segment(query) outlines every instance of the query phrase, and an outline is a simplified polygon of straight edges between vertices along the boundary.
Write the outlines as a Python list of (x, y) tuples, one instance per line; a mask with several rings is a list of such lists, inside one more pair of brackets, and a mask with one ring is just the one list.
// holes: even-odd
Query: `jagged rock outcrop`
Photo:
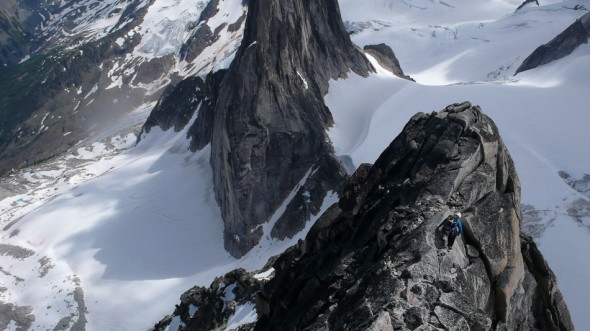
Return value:
[[(336, 191), (345, 178), (345, 172), (334, 158), (325, 130), (333, 121), (322, 97), (327, 93), (329, 79), (344, 77), (351, 71), (364, 76), (373, 69), (369, 62), (351, 42), (341, 20), (337, 1), (255, 1), (250, 1), (243, 40), (233, 62), (219, 84), (219, 89), (214, 97), (215, 108), (197, 121), (194, 126), (213, 129), (210, 136), (216, 197), (225, 223), (225, 246), (232, 255), (241, 256), (258, 243), (262, 233), (260, 224), (268, 222), (293, 189), (298, 188), (286, 209), (294, 210), (305, 209), (300, 213), (292, 213), (286, 216), (276, 215), (277, 224), (272, 234), (278, 237), (290, 236), (302, 228), (310, 213), (318, 212), (324, 196), (330, 191)], [(191, 133), (200, 136), (198, 146), (203, 146), (208, 142), (201, 130), (195, 129)], [(313, 201), (308, 198), (311, 193)]]
[(197, 119), (190, 128), (187, 135), (191, 138), (191, 150), (195, 151), (200, 149), (207, 145), (211, 139), (212, 125), (207, 125), (213, 122), (213, 114), (221, 81), (225, 74), (226, 70), (221, 70), (209, 74), (204, 80), (200, 77), (190, 77), (181, 81), (177, 84), (168, 86), (155, 106), (143, 127), (143, 131), (149, 133), (154, 126), (158, 126), (163, 130), (167, 130), (173, 127), (176, 132), (188, 125), (191, 118), (197, 111)]
[[(153, 331), (176, 330), (182, 325), (183, 330), (202, 331), (216, 330), (221, 329), (228, 324), (232, 316), (236, 314), (238, 309), (245, 309), (253, 312), (256, 304), (256, 295), (261, 289), (266, 280), (262, 277), (256, 277), (242, 269), (236, 269), (214, 280), (209, 288), (195, 286), (181, 295), (180, 301), (173, 314), (166, 317), (160, 321), (154, 326)], [(246, 329), (244, 325), (244, 330), (248, 330), (252, 327)]]
[(526, 6), (530, 4), (535, 3), (538, 7), (539, 5), (539, 4), (538, 0), (525, 0), (522, 4), (517, 7), (516, 11), (518, 11), (525, 7)]
[(414, 81), (410, 76), (404, 74), (399, 62), (394, 53), (392, 49), (387, 44), (382, 43), (375, 45), (368, 45), (364, 46), (365, 52), (374, 57), (381, 66), (394, 74), (398, 77)]
[(531, 53), (516, 70), (515, 75), (521, 72), (526, 71), (562, 58), (570, 54), (579, 46), (588, 42), (588, 38), (590, 37), (590, 13), (586, 13), (548, 43), (540, 46)]
[[(259, 295), (259, 320), (254, 330), (530, 330), (573, 330), (572, 322), (551, 270), (530, 238), (521, 234), (520, 185), (513, 163), (494, 123), (476, 106), (464, 103), (451, 105), (439, 113), (417, 113), (374, 164), (360, 166), (350, 180), (338, 204), (333, 205), (314, 225), (305, 239), (281, 256), (274, 264), (276, 273)], [(454, 210), (463, 212), (464, 234), (456, 241), (452, 251), (447, 251), (442, 238), (435, 230), (440, 220)]]

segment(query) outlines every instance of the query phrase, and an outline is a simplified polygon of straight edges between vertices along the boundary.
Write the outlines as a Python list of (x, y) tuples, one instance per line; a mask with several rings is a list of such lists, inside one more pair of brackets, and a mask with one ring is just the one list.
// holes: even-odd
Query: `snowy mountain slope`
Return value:
[(85, 43), (95, 41), (106, 36), (114, 30), (122, 27), (131, 21), (129, 14), (142, 8), (149, 4), (149, 0), (122, 1), (118, 0), (97, 1), (91, 0), (76, 0), (72, 1), (62, 1), (53, 5), (46, 6), (40, 5), (38, 14), (44, 19), (39, 27), (40, 33), (40, 39), (44, 41), (40, 49), (64, 46), (74, 48)]
[[(470, 6), (473, 5), (486, 6), (475, 2), (464, 2), (458, 1), (454, 8), (441, 8), (435, 7), (436, 11), (398, 8), (389, 9), (375, 5), (381, 1), (368, 2), (374, 6), (363, 12), (354, 6), (348, 7), (346, 0), (342, 4), (343, 19), (353, 22), (367, 21), (366, 14), (371, 13), (380, 20), (388, 22), (392, 26), (375, 31), (368, 29), (353, 35), (354, 41), (361, 46), (379, 42), (387, 42), (392, 48), (400, 59), (405, 59), (402, 68), (421, 84), (436, 85), (510, 79), (519, 65), (536, 47), (548, 41), (586, 12), (572, 9), (581, 1), (571, 1), (523, 10), (514, 13), (503, 6), (494, 6), (492, 10), (484, 11)], [(416, 11), (420, 20), (406, 22), (408, 17), (414, 17)], [(360, 11), (364, 14), (357, 16), (346, 16)], [(469, 16), (482, 17), (476, 21)], [(465, 63), (480, 64), (469, 66)], [(510, 38), (513, 34), (519, 37)], [(501, 56), (497, 54), (502, 49)], [(514, 1), (502, 3), (516, 3)]]
[[(189, 152), (184, 130), (178, 133), (151, 131), (138, 146), (117, 153), (102, 140), (123, 128), (110, 128), (84, 143), (104, 142), (76, 150), (73, 156), (14, 174), (13, 182), (3, 194), (1, 224), (0, 265), (2, 269), (0, 302), (21, 307), (22, 321), (11, 321), (10, 328), (29, 325), (32, 329), (49, 329), (61, 324), (69, 328), (82, 325), (91, 330), (144, 330), (173, 309), (180, 293), (194, 285), (209, 285), (213, 278), (239, 266), (254, 271), (304, 235), (311, 224), (291, 241), (276, 242), (269, 237), (272, 221), (264, 226), (263, 241), (242, 259), (233, 259), (222, 249), (223, 226), (213, 196), (207, 148), (195, 154)], [(515, 161), (522, 182), (523, 202), (534, 206), (545, 230), (538, 239), (542, 250), (556, 274), (578, 330), (590, 327), (590, 320), (584, 315), (590, 293), (586, 280), (590, 266), (584, 254), (590, 247), (588, 215), (579, 217), (580, 224), (570, 216), (574, 201), (590, 201), (568, 185), (557, 173), (564, 170), (575, 180), (589, 173), (588, 124), (588, 45), (582, 47), (566, 58), (515, 77), (511, 76), (521, 60), (540, 44), (545, 43), (585, 12), (572, 10), (576, 3), (590, 7), (587, 1), (541, 1), (542, 7), (528, 6), (517, 14), (513, 12), (521, 1), (364, 1), (340, 0), (342, 15), (350, 22), (380, 21), (379, 30), (367, 29), (352, 36), (359, 46), (384, 42), (393, 48), (406, 74), (418, 80), (416, 84), (400, 79), (382, 70), (366, 79), (351, 74), (349, 79), (332, 82), (326, 100), (336, 122), (329, 132), (338, 154), (350, 155), (355, 163), (372, 162), (415, 112), (439, 109), (451, 103), (468, 100), (484, 109), (495, 121)], [(108, 86), (118, 86), (133, 56), (148, 58), (158, 49), (178, 50), (178, 35), (166, 32), (177, 27), (165, 22), (165, 17), (179, 15), (179, 11), (158, 0), (159, 10), (144, 16), (155, 39), (142, 38), (143, 47), (112, 68)], [(240, 36), (227, 30), (198, 60), (199, 67), (180, 61), (173, 66), (183, 74), (198, 73), (202, 67), (227, 66)], [(242, 14), (241, 1), (222, 1), (233, 20)], [(187, 7), (191, 23), (202, 6)], [(122, 137), (118, 148), (130, 148), (129, 140)], [(145, 24), (140, 33), (148, 32)]]
[[(587, 93), (590, 87), (588, 78), (590, 46), (584, 45), (575, 50), (570, 56), (527, 73), (512, 76), (518, 65), (537, 45), (546, 43), (587, 11), (571, 9), (578, 5), (589, 7), (588, 1), (568, 1), (528, 8), (517, 13), (506, 13), (489, 22), (453, 23), (437, 27), (412, 22), (411, 29), (395, 26), (375, 31), (366, 31), (353, 35), (353, 41), (360, 45), (384, 42), (392, 46), (405, 73), (416, 79), (416, 85), (383, 73), (367, 80), (360, 78), (334, 82), (326, 99), (335, 119), (335, 126), (329, 131), (337, 152), (351, 156), (354, 163), (373, 162), (383, 149), (400, 131), (405, 119), (417, 112), (443, 108), (447, 104), (467, 100), (479, 105), (495, 120), (514, 159), (522, 184), (522, 202), (534, 207), (544, 230), (538, 239), (540, 248), (556, 273), (576, 327), (582, 329), (590, 328), (590, 322), (585, 313), (590, 297), (590, 288), (584, 280), (590, 267), (584, 253), (590, 248), (590, 199), (568, 185), (558, 174), (562, 170), (578, 180), (590, 172), (590, 136), (586, 128), (590, 118), (587, 109), (590, 99)], [(352, 19), (358, 11), (341, 1), (343, 16)], [(392, 11), (388, 20), (404, 20), (408, 12), (396, 13)], [(368, 18), (366, 12), (359, 15), (357, 21)], [(384, 11), (380, 10), (375, 16), (383, 20)]]
[[(1, 200), (3, 233), (1, 247), (2, 283), (9, 287), (0, 294), (0, 301), (26, 307), (34, 318), (33, 329), (52, 328), (62, 323), (68, 329), (86, 322), (86, 328), (92, 330), (145, 330), (173, 306), (181, 292), (195, 284), (208, 284), (216, 276), (239, 267), (255, 270), (263, 266), (269, 257), (280, 253), (305, 234), (283, 242), (268, 239), (274, 221), (264, 226), (265, 240), (241, 260), (234, 259), (223, 248), (223, 223), (213, 195), (208, 147), (196, 153), (189, 152), (185, 132), (161, 132), (156, 128), (136, 147), (129, 150), (131, 136), (123, 139), (115, 150), (105, 144), (96, 143), (90, 148), (81, 148), (72, 155), (46, 165), (13, 176), (30, 179), (31, 190)], [(323, 209), (335, 201), (335, 197), (328, 198)], [(178, 260), (178, 253), (189, 257)], [(122, 139), (114, 137), (108, 145)]]
[[(0, 68), (0, 112), (4, 119), (0, 133), (0, 172), (55, 156), (92, 135), (95, 141), (105, 138), (100, 128), (116, 125), (133, 110), (156, 101), (165, 87), (193, 74), (205, 75), (212, 70), (217, 70), (228, 65), (241, 41), (246, 7), (238, 0), (212, 1), (139, 0), (129, 1), (112, 0), (104, 1), (81, 0), (37, 3), (35, 8), (44, 19), (31, 39), (38, 39), (37, 47), (17, 64)], [(188, 45), (196, 45), (189, 59), (181, 50)], [(16, 116), (9, 116), (10, 110), (20, 109)], [(206, 35), (198, 35), (203, 30), (211, 31)]]

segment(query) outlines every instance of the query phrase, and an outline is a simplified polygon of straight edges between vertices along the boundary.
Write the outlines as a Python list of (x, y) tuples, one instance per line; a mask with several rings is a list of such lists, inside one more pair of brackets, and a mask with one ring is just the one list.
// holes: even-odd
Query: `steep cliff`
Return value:
[[(255, 330), (329, 329), (334, 330), (428, 330), (432, 329), (459, 330), (573, 330), (572, 324), (554, 276), (531, 239), (521, 234), (520, 185), (511, 159), (493, 122), (475, 106), (464, 103), (452, 105), (438, 113), (415, 115), (372, 167), (368, 165), (361, 166), (350, 180), (340, 202), (323, 215), (313, 227), (305, 240), (279, 258), (275, 264), (276, 274), (259, 296), (259, 318)], [(448, 253), (439, 234), (435, 229), (440, 220), (454, 210), (463, 212), (464, 234)]]
[[(327, 92), (329, 79), (345, 77), (351, 70), (364, 76), (373, 69), (368, 61), (350, 40), (341, 21), (337, 1), (250, 1), (243, 40), (235, 58), (220, 84), (219, 90), (209, 98), (214, 100), (215, 106), (211, 116), (203, 116), (194, 124), (203, 128), (211, 127), (212, 163), (216, 196), (225, 224), (225, 246), (232, 255), (241, 256), (258, 242), (262, 234), (260, 225), (275, 217), (276, 223), (273, 235), (280, 238), (291, 236), (302, 228), (311, 213), (317, 213), (328, 191), (337, 191), (345, 176), (345, 172), (334, 157), (325, 130), (332, 122), (331, 115), (322, 98)], [(288, 213), (273, 215), (298, 184), (303, 185), (286, 207)], [(204, 144), (202, 130), (195, 130), (193, 138)]]

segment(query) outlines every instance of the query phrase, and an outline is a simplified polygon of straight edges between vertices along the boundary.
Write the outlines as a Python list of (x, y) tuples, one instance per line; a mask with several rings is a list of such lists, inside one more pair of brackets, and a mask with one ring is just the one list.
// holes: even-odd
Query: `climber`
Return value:
[(443, 235), (447, 235), (447, 249), (451, 250), (452, 247), (457, 236), (462, 233), (463, 229), (461, 218), (461, 212), (455, 212), (454, 214), (447, 217), (437, 226), (436, 230), (442, 231)]

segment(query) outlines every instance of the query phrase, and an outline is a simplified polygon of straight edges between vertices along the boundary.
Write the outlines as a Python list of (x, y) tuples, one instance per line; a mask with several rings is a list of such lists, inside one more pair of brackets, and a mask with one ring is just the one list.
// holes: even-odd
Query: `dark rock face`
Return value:
[(219, 10), (218, 8), (219, 0), (210, 0), (201, 13), (195, 30), (189, 39), (182, 47), (180, 53), (182, 58), (189, 62), (195, 59), (205, 48), (213, 43), (218, 37), (218, 35), (214, 34), (206, 23), (211, 18), (217, 14)]
[(404, 74), (402, 70), (398, 60), (395, 55), (392, 49), (387, 44), (382, 43), (377, 45), (366, 45), (364, 48), (365, 52), (369, 54), (374, 57), (382, 67), (390, 71), (398, 77), (414, 81), (411, 77)]
[[(568, 311), (557, 287), (555, 277), (530, 238), (521, 234), (520, 185), (513, 163), (494, 123), (476, 106), (463, 103), (451, 105), (439, 113), (415, 115), (372, 167), (362, 164), (349, 181), (338, 204), (333, 205), (314, 225), (305, 240), (282, 255), (275, 263), (276, 274), (259, 296), (260, 315), (255, 330), (432, 330), (574, 330)], [(458, 238), (452, 250), (447, 252), (443, 240), (435, 229), (439, 221), (453, 211), (462, 211), (464, 234)]]
[[(312, 212), (328, 191), (335, 190), (345, 177), (345, 172), (335, 160), (324, 129), (333, 122), (330, 113), (322, 100), (328, 89), (328, 80), (343, 77), (351, 70), (364, 76), (373, 69), (368, 61), (351, 42), (342, 24), (337, 1), (273, 1), (250, 1), (243, 41), (231, 66), (220, 84), (213, 113), (213, 129), (211, 137), (215, 191), (225, 224), (225, 246), (232, 255), (241, 256), (258, 243), (263, 231), (257, 225), (267, 222), (295, 187), (301, 185), (299, 196), (293, 199), (310, 206), (306, 208)], [(280, 237), (294, 233), (306, 220), (285, 219), (277, 225), (275, 234)], [(321, 198), (309, 205), (304, 195), (308, 191)], [(197, 121), (196, 126), (207, 127), (203, 122)], [(319, 176), (327, 173), (333, 174), (326, 179)]]
[(7, 304), (0, 301), (0, 327), (4, 330), (8, 329), (8, 327), (11, 323), (16, 324), (16, 327), (22, 330), (26, 330), (30, 329), (33, 325), (35, 318), (33, 314), (33, 308), (28, 306), (16, 306), (12, 304)]
[(149, 132), (153, 126), (158, 126), (165, 131), (173, 126), (176, 132), (185, 127), (200, 104), (206, 97), (206, 92), (205, 83), (200, 77), (190, 77), (180, 82), (175, 86), (169, 85), (161, 96), (158, 102), (150, 114), (144, 125), (143, 130)]
[(564, 57), (572, 53), (579, 45), (587, 43), (590, 36), (590, 13), (585, 14), (548, 43), (539, 47), (525, 59), (516, 71), (515, 75), (520, 72), (536, 68), (541, 65), (546, 64)]
[(225, 71), (222, 70), (208, 75), (205, 80), (199, 77), (190, 77), (181, 81), (175, 85), (169, 85), (150, 114), (143, 127), (143, 132), (149, 132), (154, 126), (158, 126), (165, 131), (173, 127), (176, 132), (188, 125), (190, 120), (196, 111), (198, 111), (198, 119), (189, 130), (189, 136), (193, 137), (191, 147), (193, 151), (200, 149), (209, 143), (211, 139), (212, 121), (212, 112), (217, 98), (216, 94), (219, 89), (220, 80), (224, 77)]

